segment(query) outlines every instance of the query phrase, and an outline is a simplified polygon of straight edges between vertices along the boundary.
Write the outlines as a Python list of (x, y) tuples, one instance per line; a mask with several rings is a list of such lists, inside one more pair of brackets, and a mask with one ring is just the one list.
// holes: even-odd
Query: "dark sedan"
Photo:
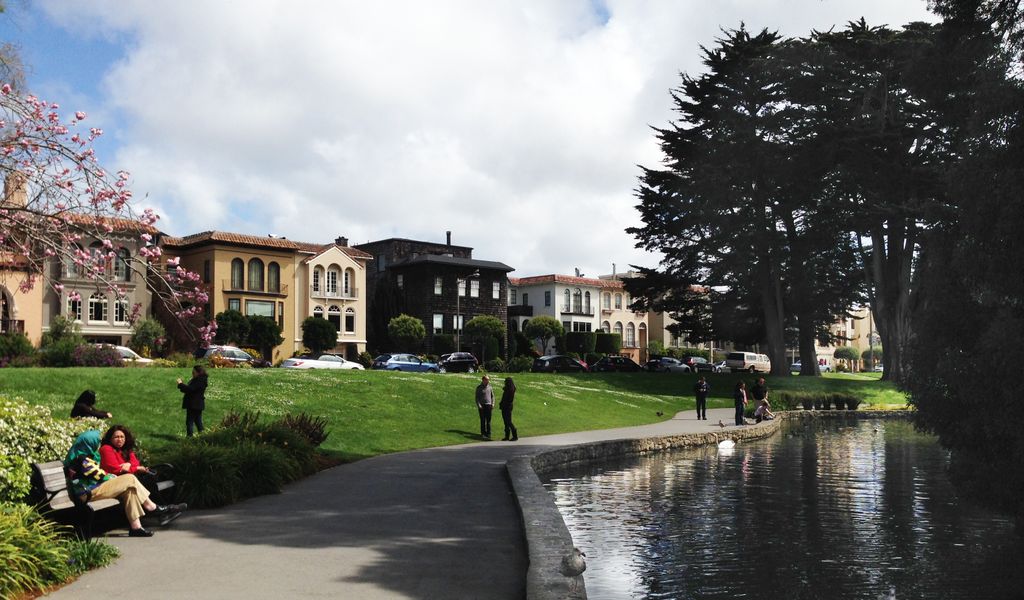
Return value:
[(598, 360), (590, 369), (595, 372), (638, 372), (643, 369), (630, 358), (621, 356), (605, 356)]
[(552, 355), (536, 358), (531, 369), (532, 372), (545, 372), (556, 373), (579, 372), (589, 372), (587, 365), (578, 360), (568, 356), (562, 355)]
[(438, 363), (439, 368), (441, 373), (450, 372), (462, 372), (473, 373), (478, 369), (479, 363), (477, 359), (472, 354), (465, 352), (454, 352), (456, 353), (446, 354), (442, 356)]
[(688, 356), (683, 358), (681, 362), (690, 368), (691, 371), (696, 372), (704, 371), (709, 372), (715, 372), (715, 365), (703, 357), (695, 356)]

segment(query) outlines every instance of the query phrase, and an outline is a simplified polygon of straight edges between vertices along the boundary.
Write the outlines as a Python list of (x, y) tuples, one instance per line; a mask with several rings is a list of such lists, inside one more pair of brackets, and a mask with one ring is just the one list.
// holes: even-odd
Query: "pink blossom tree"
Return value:
[[(85, 126), (86, 114), (77, 111), (68, 119), (62, 119), (59, 106), (32, 95), (19, 96), (8, 84), (0, 86), (0, 174), (5, 182), (0, 207), (0, 262), (19, 264), (29, 273), (18, 284), (23, 293), (38, 285), (47, 285), (60, 296), (65, 290), (53, 265), (58, 264), (121, 298), (126, 297), (110, 268), (119, 258), (111, 234), (137, 236), (140, 256), (117, 266), (136, 271), (153, 294), (153, 301), (164, 312), (175, 317), (194, 341), (209, 342), (216, 330), (215, 322), (206, 323), (201, 319), (208, 297), (198, 275), (179, 266), (177, 258), (165, 259), (156, 241), (158, 216), (148, 207), (140, 212), (133, 208), (129, 174), (123, 170), (111, 175), (100, 166), (91, 144), (104, 132)], [(81, 301), (77, 290), (67, 294), (70, 300)], [(93, 244), (89, 252), (83, 248), (83, 241)]]

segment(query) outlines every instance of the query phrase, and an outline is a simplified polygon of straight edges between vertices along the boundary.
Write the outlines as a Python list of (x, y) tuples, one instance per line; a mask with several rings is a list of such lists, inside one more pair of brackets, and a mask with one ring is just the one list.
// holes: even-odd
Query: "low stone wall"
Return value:
[(650, 438), (611, 440), (557, 448), (534, 455), (514, 458), (506, 464), (507, 473), (518, 503), (528, 549), (527, 600), (547, 600), (562, 599), (585, 600), (587, 596), (582, 577), (576, 582), (560, 574), (561, 559), (573, 548), (573, 541), (551, 494), (543, 487), (538, 474), (566, 465), (578, 462), (600, 461), (623, 456), (640, 455), (677, 448), (714, 444), (726, 439), (738, 441), (765, 438), (777, 432), (783, 419), (910, 418), (910, 411), (793, 410), (781, 412), (778, 419), (764, 422), (748, 428)]

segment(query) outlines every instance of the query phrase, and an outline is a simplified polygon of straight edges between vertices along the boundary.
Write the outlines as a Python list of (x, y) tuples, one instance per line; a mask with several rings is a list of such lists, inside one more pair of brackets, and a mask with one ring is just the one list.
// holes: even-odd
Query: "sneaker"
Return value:
[(129, 529), (129, 537), (151, 537), (154, 535), (153, 532), (141, 527), (137, 529)]
[(187, 503), (180, 503), (178, 504), (158, 505), (156, 509), (153, 513), (154, 515), (161, 516), (172, 513), (180, 513), (187, 510)]
[(160, 515), (158, 522), (161, 527), (165, 527), (169, 524), (176, 519), (181, 516), (182, 512), (178, 511), (179, 512), (171, 512)]

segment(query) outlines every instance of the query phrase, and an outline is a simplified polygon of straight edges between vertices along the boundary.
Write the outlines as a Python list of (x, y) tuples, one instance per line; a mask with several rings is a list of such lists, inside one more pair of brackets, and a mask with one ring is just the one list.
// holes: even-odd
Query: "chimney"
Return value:
[(612, 278), (615, 279), (616, 279), (616, 264), (614, 263), (612, 263)]
[(348, 246), (348, 240), (346, 237), (340, 236), (335, 239), (335, 244), (339, 246), (346, 247)]
[(16, 172), (11, 172), (6, 178), (4, 182), (4, 191), (3, 200), (0, 204), (9, 206), (22, 207), (27, 207), (26, 177), (20, 173)]
[(446, 244), (449, 246), (451, 246), (451, 231), (449, 230), (450, 231), (446, 231), (446, 237), (447, 239)]

